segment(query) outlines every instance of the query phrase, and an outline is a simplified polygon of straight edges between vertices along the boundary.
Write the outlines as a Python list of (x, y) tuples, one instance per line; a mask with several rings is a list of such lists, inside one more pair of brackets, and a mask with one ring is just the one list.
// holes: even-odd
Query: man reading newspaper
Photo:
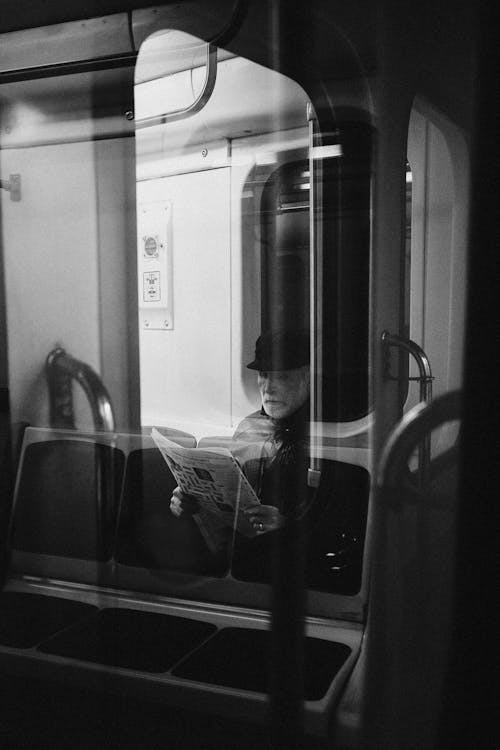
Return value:
[(183, 447), (170, 440), (153, 427), (152, 436), (178, 485), (175, 494), (190, 503), (193, 517), (210, 551), (215, 555), (227, 548), (228, 534), (235, 526), (241, 534), (253, 537), (258, 532), (245, 511), (252, 510), (261, 503), (234, 455), (237, 451), (237, 445), (232, 443), (232, 452), (226, 448), (212, 448), (204, 449)]
[[(321, 462), (321, 478), (318, 487), (308, 487), (309, 449), (310, 346), (308, 333), (293, 331), (281, 331), (262, 334), (256, 342), (255, 359), (246, 366), (256, 371), (262, 404), (261, 409), (243, 420), (234, 432), (232, 452), (242, 468), (259, 501), (245, 506), (242, 512), (255, 531), (252, 536), (236, 532), (231, 565), (232, 575), (243, 580), (265, 582), (271, 581), (275, 543), (285, 523), (300, 528), (305, 544), (306, 585), (322, 590), (352, 593), (359, 590), (369, 488), (369, 473), (361, 467), (332, 460)], [(170, 501), (171, 512), (175, 517), (196, 513), (198, 501), (175, 488)], [(231, 543), (231, 530), (227, 529), (227, 545)]]
[[(234, 444), (233, 452), (260, 501), (243, 511), (258, 536), (281, 528), (287, 514), (299, 512), (297, 493), (298, 478), (306, 473), (307, 421), (309, 417), (309, 393), (310, 383), (309, 360), (309, 340), (307, 334), (287, 332), (266, 333), (257, 339), (255, 359), (246, 366), (258, 372), (258, 384), (262, 402), (261, 410), (250, 415), (240, 423), (233, 436)], [(184, 512), (195, 512), (199, 504), (196, 498), (183, 494), (179, 487), (173, 493), (170, 504), (171, 512), (178, 517)]]

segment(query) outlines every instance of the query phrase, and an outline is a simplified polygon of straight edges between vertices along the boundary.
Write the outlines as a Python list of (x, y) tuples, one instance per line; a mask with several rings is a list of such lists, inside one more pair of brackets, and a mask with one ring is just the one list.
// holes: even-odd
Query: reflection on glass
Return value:
[[(165, 488), (163, 505), (149, 518), (145, 508), (137, 523), (149, 529), (146, 547), (159, 549), (154, 567), (227, 578), (228, 586), (272, 582), (276, 554), (294, 533), (305, 563), (306, 586), (317, 591), (353, 594), (359, 592), (369, 487), (367, 426), (368, 398), (368, 286), (370, 213), (370, 130), (359, 122), (331, 128), (323, 142), (318, 124), (312, 144), (308, 118), (308, 97), (296, 82), (250, 61), (218, 50), (216, 83), (210, 99), (200, 111), (183, 120), (142, 126), (136, 131), (139, 299), (142, 423), (188, 434), (199, 449), (230, 451), (256, 497), (236, 489), (229, 504), (210, 503), (211, 492), (201, 495), (170, 465), (178, 481)], [(191, 104), (201, 91), (207, 46), (190, 36), (170, 32), (147, 39), (137, 63), (135, 118), (153, 117)], [(215, 481), (206, 455), (189, 453), (199, 483)], [(354, 439), (339, 451), (336, 424), (340, 422)], [(321, 247), (311, 245), (311, 220), (321, 226)], [(145, 295), (141, 279), (154, 273), (154, 295)], [(311, 423), (321, 425), (313, 444)], [(315, 155), (314, 175), (310, 166), (309, 153)], [(319, 394), (311, 389), (312, 382), (320, 382)], [(314, 218), (311, 209), (313, 192), (316, 206)], [(144, 251), (154, 243), (155, 253)]]

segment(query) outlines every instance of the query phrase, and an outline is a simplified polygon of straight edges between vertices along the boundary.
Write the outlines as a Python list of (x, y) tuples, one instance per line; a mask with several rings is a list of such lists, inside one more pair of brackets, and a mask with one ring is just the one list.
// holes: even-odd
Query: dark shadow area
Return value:
[(195, 521), (187, 513), (178, 518), (174, 517), (170, 510), (170, 498), (176, 482), (158, 449), (150, 448), (131, 452), (126, 464), (115, 557), (118, 562), (130, 566), (208, 575), (225, 575), (229, 565), (228, 555), (223, 553), (217, 557), (210, 553)]
[[(173, 670), (173, 675), (186, 679), (234, 688), (267, 693), (271, 677), (268, 673), (271, 657), (272, 637), (270, 631), (238, 628), (226, 628), (221, 630), (203, 646)], [(317, 701), (323, 697), (336, 674), (351, 652), (348, 645), (306, 637), (304, 644), (304, 680), (303, 693), (306, 700)]]
[[(318, 489), (304, 488), (309, 497), (308, 509), (301, 522), (304, 529), (305, 557), (305, 585), (310, 589), (332, 593), (352, 595), (359, 591), (361, 583), (363, 552), (370, 484), (369, 472), (361, 467), (337, 461), (323, 461), (320, 485)], [(280, 531), (268, 533), (251, 539), (236, 535), (232, 564), (232, 575), (239, 580), (270, 584), (273, 579), (273, 566), (280, 544)], [(305, 470), (300, 476), (307, 477)]]
[(77, 621), (85, 618), (96, 612), (97, 608), (89, 604), (68, 599), (15, 592), (1, 592), (0, 597), (0, 644), (16, 648), (30, 648), (34, 646)]
[(122, 452), (103, 444), (71, 439), (32, 443), (26, 447), (22, 460), (21, 471), (15, 506), (11, 548), (32, 553), (101, 561), (110, 560), (116, 514), (117, 490), (120, 486), (124, 460)]
[[(176, 750), (272, 750), (269, 728), (241, 720), (224, 718), (150, 702), (122, 694), (113, 694), (30, 678), (29, 683), (21, 677), (9, 677), (7, 681), (0, 678), (0, 745), (11, 750), (67, 750), (69, 746), (75, 750), (157, 750), (164, 748)], [(303, 750), (327, 750), (328, 745), (325, 740), (307, 736)]]
[(39, 646), (38, 650), (45, 653), (124, 668), (156, 673), (165, 672), (190, 651), (217, 630), (215, 625), (190, 619), (128, 609), (117, 609), (112, 608), (99, 611), (93, 618), (77, 623), (67, 630)]

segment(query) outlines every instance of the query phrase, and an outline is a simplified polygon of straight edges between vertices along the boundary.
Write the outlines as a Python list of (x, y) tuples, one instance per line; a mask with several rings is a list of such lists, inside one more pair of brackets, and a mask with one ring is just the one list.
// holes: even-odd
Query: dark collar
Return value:
[(289, 416), (283, 419), (273, 419), (266, 414), (263, 407), (261, 407), (261, 414), (265, 417), (274, 425), (275, 431), (275, 438), (287, 442), (294, 442), (305, 438), (307, 433), (307, 427), (310, 416), (310, 403), (308, 399), (298, 410)]

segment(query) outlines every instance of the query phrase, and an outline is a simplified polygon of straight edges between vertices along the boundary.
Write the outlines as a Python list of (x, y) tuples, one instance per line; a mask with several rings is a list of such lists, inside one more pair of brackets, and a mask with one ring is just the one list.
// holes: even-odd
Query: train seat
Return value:
[[(305, 541), (307, 545), (306, 585), (311, 589), (349, 595), (357, 593), (361, 587), (362, 561), (370, 486), (370, 474), (368, 468), (371, 454), (365, 443), (351, 445), (344, 441), (324, 439), (316, 445), (321, 469), (321, 482), (310, 511), (307, 516), (307, 529)], [(231, 574), (236, 580), (258, 583), (270, 583), (272, 578), (272, 544), (267, 537), (249, 540), (237, 533), (231, 559)], [(235, 442), (230, 436), (209, 436), (199, 439), (198, 448), (231, 448), (237, 457), (239, 448), (245, 453), (247, 446), (244, 442)]]
[[(221, 629), (186, 659), (173, 669), (173, 675), (179, 678), (212, 684), (230, 688), (248, 690), (263, 693), (269, 692), (269, 665), (272, 658), (272, 635), (270, 630), (235, 627), (227, 627)], [(317, 701), (323, 697), (335, 676), (351, 653), (351, 648), (345, 644), (306, 636), (304, 640), (304, 660), (303, 664), (304, 696), (306, 700)]]
[[(358, 593), (361, 586), (363, 551), (366, 528), (368, 503), (370, 491), (370, 475), (367, 467), (348, 462), (323, 458), (321, 462), (321, 478), (319, 487), (312, 495), (309, 508), (303, 519), (303, 540), (306, 564), (305, 571), (305, 582), (308, 588), (318, 591), (349, 595)], [(236, 579), (249, 582), (270, 583), (272, 579), (272, 566), (273, 554), (276, 544), (265, 536), (250, 540), (236, 534), (231, 571)]]
[[(176, 482), (152, 438), (148, 436), (121, 436), (121, 444), (127, 443), (126, 451), (127, 455), (120, 508), (115, 555), (116, 561), (121, 565), (158, 570), (164, 570), (195, 574), (221, 575), (227, 568), (227, 562), (208, 553), (199, 529), (194, 520), (186, 514), (177, 519), (170, 513), (170, 498)], [(178, 431), (168, 431), (164, 429), (163, 434), (187, 447), (196, 447), (196, 439)]]
[(2, 504), (0, 508), (0, 544), (2, 551), (2, 561), (4, 561), (4, 554), (7, 531), (9, 524), (14, 486), (22, 445), (25, 428), (29, 426), (27, 422), (18, 422), (10, 424), (6, 413), (0, 412), (0, 495), (2, 499)]
[(92, 576), (92, 564), (100, 566), (110, 561), (116, 517), (116, 501), (123, 476), (124, 454), (113, 446), (113, 436), (105, 433), (90, 433), (29, 427), (25, 431), (15, 490), (9, 540), (10, 568), (15, 572), (46, 576), (69, 577), (77, 581), (90, 573), (91, 580), (95, 579), (96, 567)]
[(22, 649), (32, 648), (46, 639), (79, 620), (87, 617), (98, 609), (94, 606), (87, 603), (69, 599), (16, 591), (5, 591), (0, 593), (0, 645)]
[[(213, 560), (192, 517), (174, 518), (168, 505), (175, 481), (150, 435), (92, 434), (28, 428), (23, 441), (10, 537), (11, 564), (6, 588), (0, 595), (0, 656), (22, 673), (64, 674), (70, 684), (87, 684), (129, 695), (162, 696), (163, 701), (188, 706), (205, 704), (208, 710), (219, 712), (222, 696), (222, 713), (238, 711), (243, 718), (264, 721), (267, 710), (268, 666), (273, 657), (272, 637), (266, 617), (238, 614), (214, 603), (236, 595), (235, 601), (253, 601), (254, 588), (230, 575), (229, 559)], [(350, 627), (326, 639), (322, 627), (311, 626), (304, 642), (304, 695), (311, 704), (311, 725), (322, 724), (356, 658), (361, 630)], [(204, 589), (213, 605), (205, 609), (185, 600), (185, 592)], [(189, 446), (195, 446), (194, 437), (170, 434)], [(197, 588), (183, 588), (194, 580)], [(265, 655), (256, 661), (255, 653)]]
[(104, 608), (95, 613), (92, 617), (80, 621), (40, 645), (37, 649), (43, 653), (91, 662), (103, 665), (154, 673), (162, 673), (167, 671), (217, 630), (216, 626), (210, 623), (187, 618), (125, 608)]

